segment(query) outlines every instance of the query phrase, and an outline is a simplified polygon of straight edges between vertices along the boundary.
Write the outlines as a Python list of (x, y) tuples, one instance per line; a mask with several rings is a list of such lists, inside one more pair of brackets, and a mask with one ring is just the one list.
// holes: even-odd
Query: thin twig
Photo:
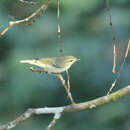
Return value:
[(33, 17), (34, 18), (41, 16), (46, 10), (50, 2), (50, 0), (46, 0), (44, 4), (37, 10), (32, 14), (24, 19), (20, 20), (12, 21), (10, 21), (8, 27), (3, 30), (0, 34), (0, 37), (2, 37), (5, 33), (9, 31), (9, 29), (11, 29), (14, 25), (22, 23), (27, 22), (32, 19), (32, 21), (34, 21)]
[(38, 3), (39, 2), (34, 2), (30, 1), (32, 2), (24, 0), (18, 0), (21, 2), (25, 4), (33, 5), (37, 5)]
[(33, 72), (40, 72), (40, 73), (44, 72), (52, 75), (57, 77), (61, 82), (63, 86), (64, 87), (69, 99), (70, 99), (71, 103), (74, 104), (75, 103), (72, 97), (71, 93), (68, 88), (68, 86), (67, 86), (63, 77), (61, 74), (52, 73), (48, 73), (50, 72), (43, 70), (45, 69), (40, 70), (42, 69), (36, 69), (32, 67), (30, 67), (30, 70)]
[(35, 108), (29, 109), (26, 111), (16, 119), (6, 124), (0, 126), (0, 130), (8, 130), (13, 128), (20, 124), (24, 121), (31, 117), (31, 116), (35, 114), (35, 115), (46, 114), (53, 114), (55, 115), (53, 120), (55, 120), (50, 123), (52, 126), (53, 127), (55, 123), (55, 121), (61, 117), (61, 113), (62, 114), (65, 112), (69, 112), (80, 111), (82, 110), (96, 108), (98, 106), (100, 106), (107, 103), (118, 100), (119, 99), (122, 97), (126, 96), (126, 95), (130, 94), (130, 85), (125, 87), (124, 88), (117, 91), (109, 95), (108, 95), (101, 97), (98, 98), (90, 101), (82, 102), (84, 103), (73, 104), (65, 106), (57, 107), (51, 107), (39, 108)]
[(124, 67), (125, 62), (127, 58), (130, 47), (130, 37), (128, 43), (127, 48), (125, 54), (125, 56), (120, 68), (117, 74), (117, 76), (113, 83), (112, 84), (107, 94), (108, 96), (116, 84), (117, 81), (120, 77), (120, 75)]
[(116, 40), (114, 32), (112, 23), (112, 19), (110, 9), (110, 0), (106, 0), (107, 9), (108, 11), (109, 23), (112, 35), (113, 47), (113, 67), (112, 72), (114, 73), (116, 72), (115, 68), (116, 70), (116, 55), (117, 57), (116, 48)]
[(69, 99), (70, 99), (71, 103), (74, 104), (75, 104), (74, 100), (73, 99), (70, 91), (68, 91), (68, 86), (67, 86), (63, 77), (61, 74), (56, 74), (56, 76), (61, 82), (65, 89)]
[(56, 112), (52, 121), (51, 121), (46, 130), (51, 130), (54, 126), (55, 125), (57, 120), (60, 119), (62, 113), (60, 112), (57, 113)]
[(67, 80), (68, 92), (70, 92), (70, 77), (68, 71), (69, 70), (66, 70)]
[(66, 70), (67, 80), (67, 85), (68, 95), (71, 95), (69, 96), (71, 99), (72, 103), (75, 103), (72, 97), (72, 95), (70, 91), (70, 77), (68, 71), (69, 70)]
[(63, 53), (63, 47), (62, 43), (63, 45), (62, 41), (62, 37), (60, 23), (60, 0), (57, 0), (57, 21), (58, 25), (56, 26), (58, 26), (57, 31), (57, 33), (60, 45), (59, 52)]
[(54, 114), (54, 119), (56, 120), (60, 118), (62, 111), (63, 113), (64, 107), (60, 107), (56, 108), (54, 107), (50, 108), (46, 107), (44, 108), (38, 108), (34, 109), (36, 108), (30, 109), (29, 109), (26, 111), (20, 116), (16, 119), (4, 125), (0, 126), (0, 130), (6, 130), (11, 129), (15, 127), (32, 116), (32, 115), (37, 114), (35, 115), (44, 114)]

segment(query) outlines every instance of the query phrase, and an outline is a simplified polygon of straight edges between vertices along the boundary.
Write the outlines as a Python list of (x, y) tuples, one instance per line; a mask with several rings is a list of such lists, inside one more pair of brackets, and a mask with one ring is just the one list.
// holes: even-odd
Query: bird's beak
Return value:
[(78, 62), (80, 59), (77, 59)]

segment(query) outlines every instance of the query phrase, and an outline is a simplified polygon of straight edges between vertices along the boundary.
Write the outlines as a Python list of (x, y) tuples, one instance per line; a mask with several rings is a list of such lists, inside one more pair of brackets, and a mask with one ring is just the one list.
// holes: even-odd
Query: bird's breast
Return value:
[(54, 66), (50, 65), (45, 65), (44, 70), (49, 72), (52, 73), (60, 73), (65, 71), (67, 69), (65, 68), (58, 68)]

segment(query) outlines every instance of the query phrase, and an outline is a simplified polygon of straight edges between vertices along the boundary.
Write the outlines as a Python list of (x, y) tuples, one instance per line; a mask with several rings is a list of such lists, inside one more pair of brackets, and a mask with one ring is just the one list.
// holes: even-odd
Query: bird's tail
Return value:
[(25, 63), (35, 65), (40, 67), (44, 67), (44, 63), (43, 65), (39, 60), (33, 59), (31, 60), (22, 60), (18, 61), (21, 63)]
[(18, 62), (23, 63), (34, 64), (35, 62), (35, 60), (21, 60)]
[(37, 60), (33, 59), (34, 60), (21, 60), (18, 62), (22, 63), (25, 63), (35, 65), (39, 66), (39, 65)]

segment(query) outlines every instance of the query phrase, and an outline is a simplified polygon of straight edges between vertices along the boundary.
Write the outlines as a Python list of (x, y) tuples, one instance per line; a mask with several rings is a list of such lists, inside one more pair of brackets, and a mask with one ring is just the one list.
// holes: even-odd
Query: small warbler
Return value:
[(66, 57), (61, 57), (45, 58), (38, 58), (30, 60), (20, 60), (20, 63), (26, 63), (38, 66), (42, 68), (43, 68), (44, 71), (50, 73), (56, 73), (54, 74), (59, 73), (60, 73), (65, 71), (69, 69), (73, 63), (74, 63), (79, 60), (81, 60), (73, 56), (64, 56)]

